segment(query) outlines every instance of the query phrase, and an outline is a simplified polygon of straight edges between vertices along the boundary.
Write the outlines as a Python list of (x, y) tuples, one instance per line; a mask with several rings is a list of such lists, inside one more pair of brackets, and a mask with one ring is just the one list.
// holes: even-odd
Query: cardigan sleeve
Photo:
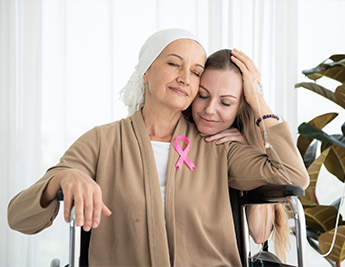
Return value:
[(60, 172), (63, 170), (72, 168), (77, 169), (87, 174), (95, 180), (95, 175), (98, 158), (99, 150), (98, 128), (96, 127), (83, 135), (76, 141), (71, 146), (62, 157), (57, 165), (48, 169), (43, 177), (30, 187), (17, 194), (9, 203), (7, 212), (8, 222), (11, 229), (27, 234), (35, 234), (50, 226), (57, 215), (59, 210), (59, 204), (57, 200), (53, 200), (48, 206), (43, 208), (40, 204), (40, 200), (43, 193), (50, 180)]
[[(229, 186), (241, 190), (251, 190), (263, 185), (272, 184), (290, 184), (290, 179), (292, 184), (300, 185), (304, 189), (309, 185), (309, 176), (305, 167), (301, 156), (294, 143), (287, 121), (267, 129), (268, 141), (273, 148), (266, 148), (266, 153), (256, 149), (251, 146), (233, 142), (229, 144), (228, 159), (228, 168)], [(276, 154), (280, 157), (281, 163), (277, 157)], [(280, 165), (283, 164), (284, 168)]]

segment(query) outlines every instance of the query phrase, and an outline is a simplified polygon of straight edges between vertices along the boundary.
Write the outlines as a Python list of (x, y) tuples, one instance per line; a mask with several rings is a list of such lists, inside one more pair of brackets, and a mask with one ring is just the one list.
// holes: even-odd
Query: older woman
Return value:
[[(94, 128), (82, 136), (70, 147), (57, 165), (49, 169), (45, 175), (31, 187), (15, 196), (9, 204), (8, 219), (11, 228), (30, 234), (38, 232), (50, 225), (58, 212), (59, 204), (54, 200), (57, 191), (62, 187), (65, 197), (65, 216), (67, 220), (73, 199), (76, 209), (77, 223), (87, 230), (93, 227), (89, 250), (89, 265), (94, 266), (180, 266), (240, 266), (228, 193), (228, 185), (243, 190), (249, 190), (264, 184), (285, 184), (290, 181), (277, 162), (270, 160), (271, 155), (248, 147), (239, 146), (234, 142), (219, 146), (205, 142), (194, 125), (183, 119), (181, 112), (188, 107), (198, 92), (199, 78), (203, 71), (206, 58), (204, 49), (193, 35), (181, 29), (171, 29), (158, 32), (149, 38), (140, 51), (138, 67), (125, 89), (123, 97), (133, 104), (131, 110), (134, 114), (123, 120)], [(272, 141), (280, 154), (293, 183), (306, 187), (308, 183), (308, 175), (284, 123), (272, 130), (278, 138)], [(105, 216), (100, 224), (101, 213)]]

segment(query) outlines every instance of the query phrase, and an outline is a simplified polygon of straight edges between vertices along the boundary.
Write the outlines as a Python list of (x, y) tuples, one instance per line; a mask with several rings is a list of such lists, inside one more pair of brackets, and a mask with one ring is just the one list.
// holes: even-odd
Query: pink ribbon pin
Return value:
[[(181, 167), (184, 161), (190, 169), (193, 170), (194, 167), (195, 169), (195, 165), (192, 162), (187, 156), (187, 154), (189, 150), (189, 139), (184, 136), (177, 136), (174, 141), (174, 146), (176, 150), (180, 156), (175, 166), (176, 169), (176, 167), (181, 168)], [(177, 140), (183, 140), (188, 144), (184, 151), (182, 149), (178, 143)]]

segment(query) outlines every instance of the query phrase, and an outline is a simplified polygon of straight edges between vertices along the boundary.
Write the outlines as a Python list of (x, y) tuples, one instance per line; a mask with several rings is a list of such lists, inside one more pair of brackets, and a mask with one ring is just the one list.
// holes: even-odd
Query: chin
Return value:
[(208, 136), (213, 135), (217, 133), (215, 130), (205, 127), (201, 127), (200, 130), (198, 127), (199, 132), (203, 134)]

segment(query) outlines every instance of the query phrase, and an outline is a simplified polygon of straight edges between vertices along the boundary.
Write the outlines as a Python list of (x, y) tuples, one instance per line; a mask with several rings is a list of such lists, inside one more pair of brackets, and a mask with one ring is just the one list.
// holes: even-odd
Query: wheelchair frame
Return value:
[(298, 267), (308, 267), (307, 254), (306, 224), (303, 206), (297, 196), (304, 196), (304, 191), (299, 185), (269, 185), (265, 186), (262, 186), (256, 189), (250, 191), (240, 197), (240, 201), (242, 216), (244, 251), (244, 262), (245, 266), (249, 266), (249, 259), (252, 259), (250, 252), (249, 232), (248, 225), (246, 221), (245, 208), (247, 205), (262, 204), (281, 204), (285, 203), (289, 204), (292, 210), (295, 227), (297, 255)]

